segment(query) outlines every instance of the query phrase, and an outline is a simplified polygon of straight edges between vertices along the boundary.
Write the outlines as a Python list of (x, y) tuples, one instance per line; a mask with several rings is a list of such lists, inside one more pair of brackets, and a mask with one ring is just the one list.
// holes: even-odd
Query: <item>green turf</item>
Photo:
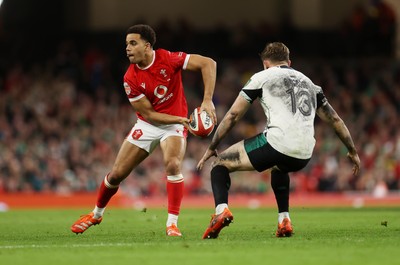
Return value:
[(165, 210), (149, 209), (145, 212), (133, 210), (109, 209), (107, 210), (102, 224), (91, 228), (83, 234), (77, 235), (70, 232), (69, 227), (80, 214), (85, 213), (91, 209), (79, 210), (16, 210), (0, 213), (0, 265), (28, 264), (32, 265), (41, 264), (153, 264), (157, 265), (168, 264), (182, 265), (191, 264), (246, 264), (302, 264), (307, 265), (320, 264), (360, 264), (367, 265), (386, 264), (400, 264), (398, 256), (400, 248), (400, 208), (373, 208), (351, 209), (336, 208), (332, 209), (292, 208), (291, 215), (296, 234), (290, 238), (274, 238), (277, 214), (275, 209), (231, 209), (236, 220), (221, 232), (220, 237), (214, 240), (200, 240), (209, 221), (212, 210), (182, 209), (179, 225), (183, 234), (183, 238), (166, 238), (165, 233)]

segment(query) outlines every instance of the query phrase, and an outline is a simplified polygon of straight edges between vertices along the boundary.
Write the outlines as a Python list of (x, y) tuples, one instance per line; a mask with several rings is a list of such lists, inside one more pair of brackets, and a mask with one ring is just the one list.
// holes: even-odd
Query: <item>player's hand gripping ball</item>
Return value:
[(209, 136), (212, 132), (215, 126), (212, 119), (211, 118), (205, 111), (200, 112), (200, 107), (196, 107), (190, 116), (190, 120), (189, 125), (191, 133), (195, 135), (203, 138)]

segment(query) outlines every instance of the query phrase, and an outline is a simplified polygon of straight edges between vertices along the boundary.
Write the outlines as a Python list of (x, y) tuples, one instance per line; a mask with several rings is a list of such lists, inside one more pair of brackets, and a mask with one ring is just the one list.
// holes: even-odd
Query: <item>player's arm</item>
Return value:
[(214, 105), (212, 100), (214, 92), (216, 80), (216, 67), (217, 65), (215, 61), (211, 58), (195, 54), (191, 54), (188, 61), (186, 68), (187, 70), (196, 71), (201, 71), (204, 87), (204, 92), (203, 101), (201, 105), (201, 109), (206, 111), (212, 118), (215, 124), (217, 123), (217, 119)]
[(360, 167), (360, 159), (359, 157), (353, 141), (350, 133), (347, 127), (343, 121), (336, 112), (330, 104), (327, 101), (317, 109), (317, 115), (324, 121), (331, 125), (337, 135), (346, 147), (348, 150), (348, 156), (354, 164), (353, 169), (353, 174), (356, 175), (358, 174)]
[(186, 128), (188, 127), (189, 119), (185, 117), (176, 116), (163, 113), (156, 112), (152, 106), (150, 102), (146, 97), (143, 97), (135, 101), (132, 101), (131, 104), (135, 110), (141, 114), (146, 120), (153, 124), (183, 124)]
[[(218, 145), (221, 141), (226, 135), (243, 116), (247, 111), (253, 102), (258, 98), (262, 97), (262, 88), (256, 88), (244, 87), (230, 108), (217, 128), (208, 149), (209, 152), (215, 152)], [(250, 83), (248, 81), (247, 85)], [(257, 87), (257, 85), (254, 86)]]
[(220, 142), (235, 125), (243, 116), (247, 111), (251, 105), (243, 96), (239, 95), (218, 126), (215, 132), (209, 147), (210, 150), (215, 150)]
[(243, 116), (250, 107), (251, 103), (245, 99), (242, 95), (239, 95), (218, 126), (216, 130), (209, 146), (205, 153), (198, 163), (196, 167), (199, 170), (201, 170), (205, 162), (211, 157), (217, 155), (217, 151), (216, 149), (219, 144), (226, 135)]

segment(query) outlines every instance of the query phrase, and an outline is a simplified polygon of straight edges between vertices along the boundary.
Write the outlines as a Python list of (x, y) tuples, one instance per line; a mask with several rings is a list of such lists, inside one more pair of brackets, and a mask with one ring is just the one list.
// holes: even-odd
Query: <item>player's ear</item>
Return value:
[(267, 60), (263, 60), (263, 63), (264, 69), (268, 69), (270, 66), (269, 61)]

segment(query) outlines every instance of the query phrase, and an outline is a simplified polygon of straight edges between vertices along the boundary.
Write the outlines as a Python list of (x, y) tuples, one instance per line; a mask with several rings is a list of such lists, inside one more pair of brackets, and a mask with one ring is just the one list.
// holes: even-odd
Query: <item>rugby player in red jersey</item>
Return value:
[(156, 35), (153, 29), (147, 25), (139, 24), (131, 27), (127, 30), (126, 41), (126, 52), (130, 65), (124, 77), (124, 86), (127, 96), (137, 115), (137, 121), (122, 144), (111, 171), (106, 175), (100, 186), (95, 207), (89, 214), (81, 216), (71, 227), (71, 231), (75, 233), (82, 233), (92, 226), (100, 223), (106, 206), (111, 198), (117, 191), (121, 182), (159, 145), (162, 151), (165, 169), (167, 177), (168, 215), (166, 226), (166, 235), (171, 236), (182, 236), (177, 226), (180, 208), (183, 195), (184, 179), (181, 171), (181, 167), (186, 148), (186, 140), (188, 124), (188, 110), (181, 75), (182, 70), (201, 71), (204, 85), (204, 94), (201, 109), (206, 111), (216, 124), (215, 108), (212, 100), (216, 79), (216, 62), (210, 58), (195, 54), (187, 54), (183, 52), (173, 52), (162, 49), (153, 49), (156, 39)]

